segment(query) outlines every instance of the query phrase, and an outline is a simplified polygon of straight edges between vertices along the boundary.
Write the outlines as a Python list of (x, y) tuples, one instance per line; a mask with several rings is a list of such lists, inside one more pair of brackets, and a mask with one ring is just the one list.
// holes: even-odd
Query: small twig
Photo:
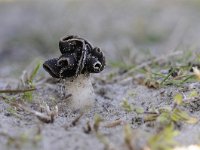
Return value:
[(44, 114), (37, 111), (33, 110), (32, 109), (28, 107), (17, 103), (13, 103), (13, 105), (18, 107), (28, 112), (33, 114), (41, 121), (45, 123), (53, 123), (54, 121), (55, 116), (57, 115), (57, 111), (58, 111), (56, 106), (56, 110), (54, 111), (47, 112), (47, 114)]
[(157, 112), (152, 112), (144, 111), (144, 114), (153, 114), (157, 115), (159, 113)]
[(31, 88), (29, 89), (10, 89), (0, 90), (0, 93), (23, 93), (36, 90), (36, 88)]
[(81, 112), (70, 124), (66, 124), (61, 127), (63, 127), (67, 130), (69, 127), (73, 127), (76, 126), (80, 119), (83, 115), (85, 113)]
[(160, 114), (150, 114), (144, 117), (144, 122), (149, 122), (157, 120), (156, 119), (159, 115)]
[(80, 119), (83, 115), (85, 113), (81, 112), (81, 114), (75, 118), (72, 122), (70, 126), (76, 126), (76, 125)]
[(92, 128), (89, 121), (88, 120), (85, 127), (83, 127), (83, 129), (84, 133), (89, 134), (92, 130)]
[(67, 95), (63, 98), (67, 99), (71, 97), (72, 95), (73, 94), (69, 94)]
[(118, 119), (119, 120), (116, 120), (112, 122), (105, 125), (103, 126), (107, 128), (112, 128), (118, 126), (119, 124), (120, 126), (123, 121)]

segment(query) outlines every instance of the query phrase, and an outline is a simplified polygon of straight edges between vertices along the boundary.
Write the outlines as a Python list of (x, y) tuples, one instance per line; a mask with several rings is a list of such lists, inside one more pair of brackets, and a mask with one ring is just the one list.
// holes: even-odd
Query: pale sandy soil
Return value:
[[(121, 104), (125, 98), (136, 107), (141, 107), (145, 111), (173, 105), (173, 96), (177, 93), (182, 93), (186, 95), (192, 90), (200, 91), (200, 85), (198, 82), (186, 83), (182, 87), (168, 86), (158, 89), (151, 89), (137, 83), (135, 79), (139, 74), (134, 74), (127, 79), (119, 79), (114, 82), (107, 80), (111, 73), (116, 72), (119, 78), (124, 70), (117, 72), (118, 69), (111, 66), (111, 62), (119, 62), (128, 65), (138, 65), (146, 61), (154, 56), (158, 57), (167, 55), (174, 50), (185, 51), (189, 50), (199, 52), (200, 44), (200, 19), (199, 12), (200, 4), (198, 0), (179, 0), (175, 1), (171, 0), (164, 2), (162, 0), (126, 1), (109, 1), (104, 0), (98, 1), (87, 0), (83, 2), (82, 0), (68, 1), (63, 0), (58, 2), (50, 1), (31, 1), (27, 2), (19, 1), (0, 2), (0, 89), (4, 89), (9, 87), (14, 88), (16, 87), (23, 70), (30, 69), (29, 66), (36, 58), (42, 61), (55, 56), (59, 56), (58, 45), (59, 38), (66, 34), (73, 34), (78, 35), (87, 39), (96, 46), (101, 47), (105, 54), (107, 61), (107, 66), (105, 70), (98, 75), (92, 75), (92, 81), (96, 96), (94, 107), (83, 115), (75, 126), (69, 126), (72, 121), (79, 115), (79, 112), (73, 112), (66, 110), (60, 97), (56, 89), (56, 84), (52, 84), (48, 81), (43, 81), (42, 84), (37, 85), (37, 90), (33, 92), (33, 101), (27, 104), (30, 107), (37, 110), (42, 102), (46, 103), (51, 107), (58, 105), (59, 112), (53, 123), (47, 124), (40, 121), (33, 115), (25, 111), (19, 110), (13, 113), (12, 108), (4, 99), (4, 94), (0, 94), (0, 146), (2, 150), (12, 149), (65, 150), (88, 150), (92, 149), (101, 150), (106, 147), (93, 131), (85, 134), (84, 129), (88, 122), (93, 125), (95, 113), (104, 118), (99, 130), (117, 150), (128, 149), (124, 141), (124, 124), (129, 123), (133, 129), (135, 148), (140, 149), (145, 145), (148, 138), (156, 132), (157, 126), (149, 123), (144, 123), (138, 124), (133, 121), (136, 117), (142, 117), (133, 111), (128, 113), (122, 108)], [(181, 122), (179, 129), (180, 133), (175, 139), (181, 145), (199, 144), (200, 123), (189, 125)], [(200, 114), (198, 104), (194, 105), (198, 107), (184, 107), (183, 109), (191, 115), (198, 118)], [(109, 128), (103, 126), (117, 119), (121, 119), (123, 123), (118, 126)], [(49, 77), (41, 67), (36, 79)], [(172, 66), (181, 62), (171, 61)], [(39, 140), (35, 139), (39, 133)], [(183, 87), (190, 89), (184, 91)], [(70, 127), (65, 129), (66, 124)], [(1, 134), (6, 133), (9, 137)]]

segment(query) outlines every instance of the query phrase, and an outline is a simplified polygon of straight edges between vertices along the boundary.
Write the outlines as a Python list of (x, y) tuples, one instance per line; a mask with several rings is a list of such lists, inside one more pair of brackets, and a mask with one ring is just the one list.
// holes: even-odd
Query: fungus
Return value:
[(53, 58), (48, 60), (44, 62), (43, 67), (53, 78), (61, 79), (60, 82), (65, 86), (66, 92), (72, 95), (69, 100), (67, 99), (69, 106), (72, 110), (76, 110), (84, 108), (88, 108), (92, 106), (94, 102), (94, 93), (92, 85), (90, 79), (90, 73), (99, 73), (104, 69), (105, 65), (105, 57), (102, 51), (98, 48), (92, 46), (89, 42), (84, 39), (73, 35), (69, 35), (71, 36), (66, 36), (61, 38), (59, 42), (59, 47), (61, 54), (61, 56), (57, 58)]

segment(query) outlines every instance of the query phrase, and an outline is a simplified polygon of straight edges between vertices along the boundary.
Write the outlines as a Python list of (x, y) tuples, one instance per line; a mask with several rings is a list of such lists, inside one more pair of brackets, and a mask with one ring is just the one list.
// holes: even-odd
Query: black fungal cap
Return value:
[(50, 59), (44, 62), (43, 67), (51, 76), (55, 78), (59, 78), (59, 73), (61, 69), (61, 67), (57, 65), (58, 59), (56, 58), (52, 58), (54, 59)]
[(52, 77), (57, 78), (77, 77), (79, 74), (90, 73), (98, 73), (102, 71), (104, 69), (105, 65), (105, 57), (102, 51), (98, 48), (97, 47), (93, 48), (91, 44), (87, 41), (84, 39), (77, 36), (71, 35), (70, 36), (66, 36), (60, 39), (59, 43), (59, 47), (61, 54), (60, 58), (56, 58), (50, 59), (44, 62), (43, 67)]

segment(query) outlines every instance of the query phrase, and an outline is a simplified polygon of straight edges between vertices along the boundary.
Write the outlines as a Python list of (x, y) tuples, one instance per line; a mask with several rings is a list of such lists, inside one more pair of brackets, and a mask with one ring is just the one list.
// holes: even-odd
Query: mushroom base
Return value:
[(92, 84), (91, 83), (90, 79), (88, 74), (82, 74), (77, 77), (78, 78), (70, 79), (64, 79), (64, 83), (65, 89), (67, 93), (72, 94), (72, 96), (71, 97), (67, 99), (67, 103), (70, 109), (75, 111), (78, 110), (84, 111), (87, 110), (93, 106), (95, 100), (95, 96)]

